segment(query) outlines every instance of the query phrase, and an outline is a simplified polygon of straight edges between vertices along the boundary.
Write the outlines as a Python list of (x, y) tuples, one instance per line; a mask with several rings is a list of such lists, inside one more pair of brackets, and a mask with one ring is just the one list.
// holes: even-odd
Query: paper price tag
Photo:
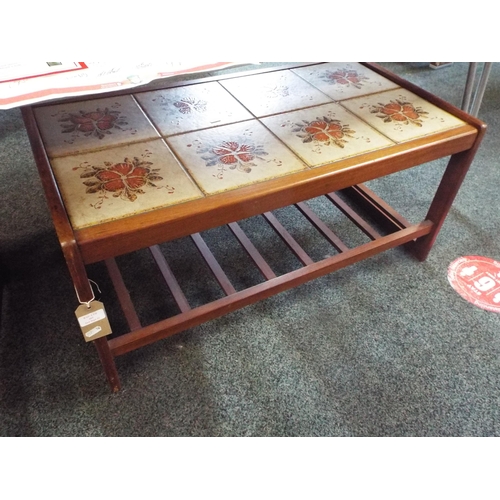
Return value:
[(86, 342), (89, 342), (112, 333), (112, 331), (105, 310), (103, 303), (93, 300), (88, 307), (84, 304), (81, 305), (76, 309), (75, 314), (78, 320), (83, 335)]

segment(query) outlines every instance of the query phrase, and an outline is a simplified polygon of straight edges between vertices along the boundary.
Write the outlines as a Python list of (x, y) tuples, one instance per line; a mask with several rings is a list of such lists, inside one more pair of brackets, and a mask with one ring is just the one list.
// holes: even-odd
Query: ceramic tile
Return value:
[(121, 218), (202, 197), (202, 194), (161, 139), (87, 153), (83, 155), (68, 156), (51, 159), (51, 163), (74, 229), (78, 229)]
[(208, 84), (198, 84), (189, 86), (136, 94), (137, 99), (153, 122), (160, 131), (162, 135), (166, 136), (240, 121), (253, 118), (253, 116), (216, 81)]
[(256, 75), (225, 80), (220, 82), (230, 92), (257, 117), (279, 113), (330, 102), (333, 100), (295, 74), (287, 70), (266, 74)]
[(159, 137), (158, 133), (131, 96), (116, 96), (116, 97), (34, 108), (35, 114), (49, 157), (53, 157), (110, 147)]
[(291, 70), (296, 74), (316, 87), (335, 100), (341, 100), (382, 91), (391, 89), (398, 88), (398, 85), (389, 80), (359, 63), (337, 63), (332, 62), (306, 67)]
[(210, 194), (230, 190), (302, 170), (307, 167), (261, 124), (256, 120), (219, 127), (180, 135), (168, 138), (168, 143), (204, 192)]
[(336, 103), (329, 104), (274, 116), (260, 119), (266, 126), (311, 167), (317, 166), (393, 145), (394, 143)]
[(344, 106), (385, 135), (396, 142), (402, 142), (457, 127), (464, 124), (464, 122), (416, 95), (403, 89), (398, 89), (341, 102)]

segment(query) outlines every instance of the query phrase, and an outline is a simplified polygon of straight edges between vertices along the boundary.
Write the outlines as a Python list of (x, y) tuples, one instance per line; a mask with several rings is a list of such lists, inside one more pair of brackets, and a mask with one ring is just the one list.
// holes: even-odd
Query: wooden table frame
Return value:
[[(85, 265), (105, 261), (131, 331), (108, 340), (105, 336), (94, 341), (112, 392), (121, 389), (115, 362), (115, 357), (215, 318), (354, 263), (396, 246), (403, 245), (419, 260), (424, 260), (431, 249), (487, 129), (485, 124), (448, 103), (374, 64), (366, 63), (367, 67), (464, 121), (464, 126), (316, 168), (200, 199), (79, 230), (72, 228), (35, 120), (32, 106), (22, 107), (22, 113), (57, 234), (76, 291), (82, 302), (90, 301), (93, 296)], [(361, 183), (448, 156), (450, 160), (424, 220), (417, 224), (411, 224)], [(114, 257), (149, 247), (180, 309), (180, 314), (147, 326), (141, 326)], [(187, 302), (158, 244), (190, 235), (225, 293), (225, 297), (192, 309)], [(226, 223), (263, 275), (265, 282), (241, 291), (235, 290), (198, 233)], [(238, 221), (258, 214), (262, 215), (302, 262), (303, 267), (280, 276), (276, 275), (241, 230)], [(294, 204), (339, 253), (314, 263), (272, 215), (272, 210)], [(352, 249), (347, 248), (303, 202), (324, 195), (370, 238), (370, 242)], [(225, 79), (224, 76), (184, 82), (166, 82), (163, 88)], [(379, 223), (377, 227), (369, 225), (361, 216), (364, 210)], [(355, 201), (362, 211), (354, 211), (345, 201), (346, 196)], [(381, 235), (379, 226), (385, 228), (387, 234)]]

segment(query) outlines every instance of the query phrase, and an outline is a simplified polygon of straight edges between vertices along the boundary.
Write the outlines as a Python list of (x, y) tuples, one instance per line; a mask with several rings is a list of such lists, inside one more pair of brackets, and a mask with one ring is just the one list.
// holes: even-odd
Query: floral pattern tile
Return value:
[(186, 168), (202, 190), (207, 194), (214, 194), (285, 175), (305, 169), (304, 163), (279, 141), (261, 124), (256, 120), (218, 127), (170, 137), (167, 141)]
[(33, 108), (49, 158), (109, 147), (160, 137), (158, 133), (149, 120), (131, 96), (116, 96), (116, 97)]
[(161, 139), (71, 156), (60, 157), (50, 160), (73, 227), (78, 229), (199, 198), (203, 195), (163, 141)]
[(304, 80), (289, 70), (236, 78), (219, 82), (257, 117), (279, 113), (330, 102), (333, 100)]
[(414, 94), (403, 89), (397, 89), (389, 91), (362, 97), (341, 102), (345, 107), (395, 142), (403, 142), (460, 126), (465, 123), (461, 120)]
[(348, 111), (338, 103), (329, 104), (260, 119), (266, 126), (311, 167), (322, 165), (367, 152), (393, 145), (392, 141), (372, 128), (363, 121)]
[(253, 118), (251, 114), (217, 82), (205, 84), (200, 84), (136, 94), (136, 98), (161, 133), (165, 136), (221, 125)]
[(74, 228), (79, 229), (265, 181), (329, 163), (463, 125), (462, 121), (406, 90), (391, 87), (392, 83), (360, 65), (353, 63), (324, 63), (293, 70), (286, 70), (164, 90), (137, 92), (136, 96), (122, 96), (35, 107), (34, 112), (59, 186)]
[(316, 87), (336, 101), (342, 100), (391, 89), (398, 88), (398, 85), (359, 63), (336, 63), (332, 62), (307, 67), (297, 68), (292, 71), (296, 74)]

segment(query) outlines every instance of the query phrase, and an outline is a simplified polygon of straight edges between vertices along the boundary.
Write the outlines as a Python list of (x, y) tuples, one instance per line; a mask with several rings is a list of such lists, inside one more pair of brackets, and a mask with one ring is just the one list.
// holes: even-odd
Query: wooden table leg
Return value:
[[(81, 255), (75, 241), (68, 241), (62, 245), (63, 251), (79, 301), (84, 303), (93, 300), (94, 296)], [(120, 382), (113, 355), (109, 347), (108, 340), (104, 337), (92, 341), (96, 347), (109, 384), (113, 392), (117, 392), (120, 388)]]
[[(109, 384), (113, 392), (117, 392), (120, 388), (120, 382), (113, 355), (111, 351), (106, 337), (102, 337), (93, 341), (96, 348)], [(69, 267), (78, 297), (81, 302), (91, 301), (94, 296), (90, 283), (87, 277), (86, 271), (83, 263), (73, 260)]]
[(121, 387), (118, 374), (115, 363), (114, 358), (110, 350), (108, 342), (105, 336), (94, 341), (93, 342), (96, 347), (109, 384), (111, 388), (112, 392), (118, 392)]
[(419, 238), (414, 242), (409, 244), (407, 247), (420, 261), (424, 261), (427, 257), (434, 243), (461, 185), (474, 158), (477, 149), (485, 132), (485, 127), (480, 130), (474, 146), (469, 150), (452, 155), (440, 183), (427, 214), (426, 219), (432, 221), (434, 225), (429, 234)]
[[(70, 275), (79, 301), (84, 303), (92, 301), (94, 296), (80, 251), (75, 239), (74, 232), (67, 213), (53, 173), (51, 169), (49, 160), (46, 152), (42, 145), (42, 139), (34, 117), (32, 108), (22, 107), (23, 117), (41, 179), (49, 204), (53, 221)], [(106, 375), (112, 390), (116, 392), (120, 387), (119, 379), (113, 356), (106, 338), (101, 338), (94, 341)]]

